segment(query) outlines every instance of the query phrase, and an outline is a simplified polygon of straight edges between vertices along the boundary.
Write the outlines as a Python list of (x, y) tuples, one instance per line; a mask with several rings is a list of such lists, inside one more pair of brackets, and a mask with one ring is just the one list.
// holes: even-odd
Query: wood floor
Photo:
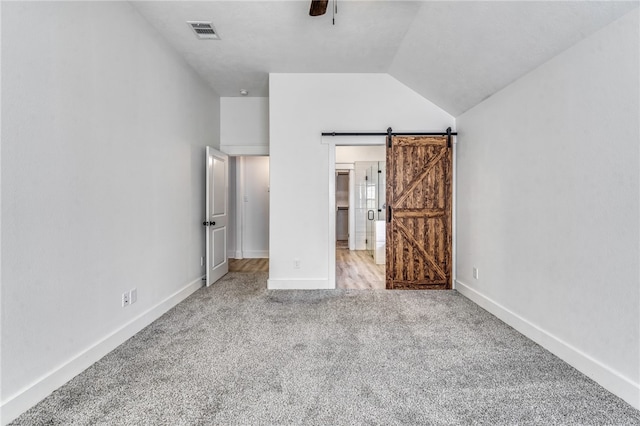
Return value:
[[(351, 251), (347, 248), (337, 247), (336, 252), (336, 286), (340, 289), (359, 289), (363, 290), (380, 289), (385, 289), (385, 265), (376, 265), (372, 257), (364, 250)], [(235, 259), (229, 258), (229, 272), (269, 272), (269, 258)]]
[(379, 265), (375, 264), (373, 257), (369, 255), (367, 251), (363, 250), (352, 250), (336, 247), (336, 287), (340, 289), (349, 289), (376, 290), (385, 289), (385, 265)]
[(229, 272), (269, 272), (269, 259), (267, 258), (236, 259), (232, 259), (228, 259), (229, 263)]

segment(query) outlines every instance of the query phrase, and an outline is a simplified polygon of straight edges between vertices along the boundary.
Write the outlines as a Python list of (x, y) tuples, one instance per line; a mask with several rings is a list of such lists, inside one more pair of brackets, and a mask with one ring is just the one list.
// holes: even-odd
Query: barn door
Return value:
[(391, 146), (387, 145), (387, 184), (386, 285), (387, 289), (451, 289), (452, 242), (452, 149), (448, 147), (447, 137), (397, 137), (391, 137)]

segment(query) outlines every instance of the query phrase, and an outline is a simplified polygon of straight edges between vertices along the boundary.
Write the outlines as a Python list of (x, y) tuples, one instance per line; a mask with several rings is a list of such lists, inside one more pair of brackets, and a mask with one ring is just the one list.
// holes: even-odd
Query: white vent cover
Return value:
[(188, 21), (187, 23), (192, 29), (196, 35), (200, 39), (208, 39), (221, 40), (214, 28), (212, 22), (206, 21)]

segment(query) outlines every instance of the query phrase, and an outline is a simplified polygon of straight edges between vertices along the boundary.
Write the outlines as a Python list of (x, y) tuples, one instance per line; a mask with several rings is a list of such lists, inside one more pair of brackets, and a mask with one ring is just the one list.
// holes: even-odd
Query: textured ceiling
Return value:
[[(309, 17), (309, 1), (179, 1), (148, 1), (134, 2), (135, 6), (145, 18), (163, 34), (167, 39), (210, 84), (222, 96), (239, 96), (239, 89), (247, 89), (252, 96), (267, 96), (269, 72), (349, 72), (387, 72), (389, 67), (406, 32), (420, 7), (418, 2), (357, 2), (340, 0), (336, 25), (332, 26), (330, 13), (320, 17)], [(211, 20), (223, 40), (198, 40), (186, 24), (187, 20)]]
[[(134, 6), (221, 96), (238, 96), (240, 89), (247, 89), (251, 96), (268, 96), (268, 72), (315, 73), (387, 72), (455, 117), (585, 37), (638, 6), (639, 1), (508, 2), (486, 1), (371, 1), (339, 0), (335, 27), (331, 23), (331, 13), (321, 17), (308, 17), (309, 1), (133, 1)], [(222, 41), (198, 40), (186, 24), (190, 20), (212, 21)]]
[(424, 4), (406, 35), (388, 72), (396, 78), (451, 114), (457, 116), (599, 29), (638, 6), (638, 2), (599, 2), (579, 1), (567, 2), (549, 1), (527, 2), (484, 2), (429, 2)]

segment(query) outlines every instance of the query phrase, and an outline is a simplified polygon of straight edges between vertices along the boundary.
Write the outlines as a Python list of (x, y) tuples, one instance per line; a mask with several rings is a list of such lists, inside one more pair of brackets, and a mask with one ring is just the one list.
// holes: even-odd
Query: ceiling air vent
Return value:
[(221, 40), (214, 28), (212, 22), (204, 21), (188, 21), (187, 23), (192, 29), (196, 35), (200, 39), (208, 39)]

